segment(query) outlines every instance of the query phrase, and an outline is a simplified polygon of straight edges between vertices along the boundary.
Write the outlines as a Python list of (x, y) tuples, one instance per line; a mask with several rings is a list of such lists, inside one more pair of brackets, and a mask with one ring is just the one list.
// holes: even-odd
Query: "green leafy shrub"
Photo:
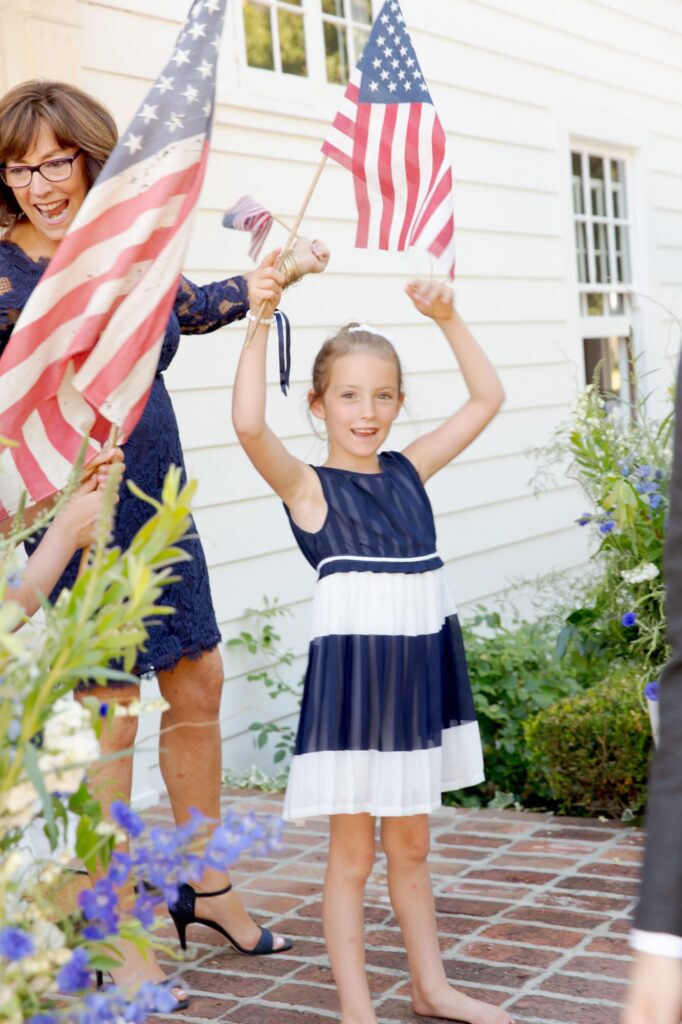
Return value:
[(550, 617), (534, 622), (517, 620), (506, 627), (497, 613), (486, 613), (482, 608), (478, 615), (463, 627), (469, 670), (483, 746), (486, 782), (453, 799), (457, 802), (487, 804), (492, 800), (496, 804), (520, 802), (527, 806), (547, 805), (549, 790), (538, 791), (538, 779), (530, 778), (523, 723), (538, 711), (547, 708), (562, 697), (579, 693), (584, 687), (584, 680), (571, 674), (570, 664), (561, 662), (555, 655), (556, 625)]
[(645, 805), (648, 765), (651, 746), (651, 733), (646, 711), (640, 695), (641, 687), (634, 671), (623, 670), (580, 694), (564, 698), (536, 713), (524, 728), (530, 770), (544, 779), (552, 799), (562, 813), (629, 818), (641, 811)]

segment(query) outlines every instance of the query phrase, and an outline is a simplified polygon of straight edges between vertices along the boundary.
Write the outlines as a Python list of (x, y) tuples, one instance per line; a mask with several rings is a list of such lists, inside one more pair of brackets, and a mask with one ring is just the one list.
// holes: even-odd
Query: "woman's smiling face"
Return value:
[[(51, 256), (73, 222), (87, 194), (89, 187), (85, 163), (86, 157), (83, 152), (73, 163), (71, 176), (64, 181), (50, 182), (37, 171), (33, 173), (31, 183), (21, 188), (12, 189), (16, 200), (36, 235), (36, 240), (44, 255)], [(49, 124), (43, 122), (29, 149), (17, 159), (7, 159), (6, 166), (35, 165), (62, 157), (72, 157), (77, 151), (77, 146), (60, 146)]]

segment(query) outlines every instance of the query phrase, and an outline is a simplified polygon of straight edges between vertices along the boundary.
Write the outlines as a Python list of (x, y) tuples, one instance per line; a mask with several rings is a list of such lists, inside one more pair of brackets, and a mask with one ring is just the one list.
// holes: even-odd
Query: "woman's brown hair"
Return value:
[[(74, 146), (84, 150), (89, 187), (93, 183), (117, 141), (117, 130), (113, 117), (101, 103), (82, 90), (69, 84), (55, 81), (30, 80), (14, 87), (0, 99), (0, 167), (10, 160), (19, 161), (31, 147), (42, 125), (47, 125), (52, 131), (60, 148)], [(21, 212), (12, 190), (0, 180), (0, 228), (11, 226)]]
[(341, 356), (360, 351), (365, 351), (393, 362), (397, 371), (399, 394), (403, 396), (403, 378), (401, 362), (395, 347), (387, 337), (370, 326), (356, 322), (349, 322), (339, 329), (337, 333), (324, 342), (314, 361), (312, 377), (312, 387), (309, 397), (309, 404), (323, 397), (329, 385), (332, 363)]

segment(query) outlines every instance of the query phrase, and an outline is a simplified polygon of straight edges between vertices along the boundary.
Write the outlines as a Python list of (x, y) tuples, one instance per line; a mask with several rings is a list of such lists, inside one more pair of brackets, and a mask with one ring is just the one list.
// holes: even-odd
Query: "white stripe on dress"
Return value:
[(359, 556), (353, 555), (346, 555), (330, 556), (322, 560), (318, 563), (316, 568), (318, 572), (323, 566), (333, 562), (340, 561), (347, 562), (349, 561), (371, 563), (379, 562), (390, 563), (400, 563), (402, 564), (426, 561), (439, 557), (435, 551), (427, 555), (410, 557)]
[(354, 750), (316, 752), (295, 756), (292, 763), (286, 793), (283, 814), (284, 820), (299, 821), (320, 815), (366, 813), (381, 817), (404, 816), (429, 813), (442, 804), (441, 792), (477, 785), (484, 779), (482, 755), (478, 725), (472, 722), (442, 730), (442, 747), (410, 751), (387, 752)]
[(331, 574), (318, 580), (313, 606), (312, 639), (332, 635), (351, 635), (418, 636), (438, 633), (448, 617), (456, 614), (456, 607), (446, 582), (443, 570), (439, 568), (422, 573), (388, 573), (348, 572)]

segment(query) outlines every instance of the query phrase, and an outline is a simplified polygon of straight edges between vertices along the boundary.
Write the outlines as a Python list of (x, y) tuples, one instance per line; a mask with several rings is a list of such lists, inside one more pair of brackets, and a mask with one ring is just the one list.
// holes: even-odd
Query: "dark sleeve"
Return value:
[(650, 771), (646, 845), (640, 898), (635, 917), (635, 927), (642, 930), (682, 936), (682, 360), (679, 367), (675, 407), (676, 416), (673, 467), (664, 557), (666, 592), (667, 634), (672, 650), (671, 658), (660, 679), (660, 741)]
[(195, 334), (208, 333), (245, 316), (248, 308), (248, 291), (246, 278), (239, 276), (203, 286), (198, 286), (182, 276), (174, 306), (174, 311), (178, 317), (182, 334)]
[(19, 300), (12, 276), (4, 266), (0, 266), (0, 356), (4, 350), (21, 311), (24, 305)]

